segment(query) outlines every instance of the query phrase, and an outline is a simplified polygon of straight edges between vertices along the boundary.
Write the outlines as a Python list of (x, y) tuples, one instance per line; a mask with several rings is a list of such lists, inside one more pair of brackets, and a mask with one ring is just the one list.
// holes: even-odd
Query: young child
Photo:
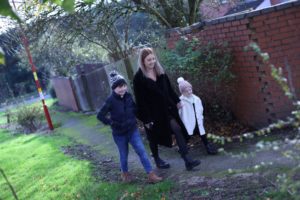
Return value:
[(213, 144), (208, 142), (205, 130), (203, 124), (203, 108), (201, 99), (197, 96), (193, 94), (192, 85), (181, 77), (180, 76), (177, 80), (179, 88), (181, 94), (180, 99), (182, 103), (182, 107), (183, 108), (179, 109), (179, 114), (181, 119), (184, 124), (187, 131), (189, 135), (193, 135), (194, 133), (199, 134), (206, 148), (207, 153), (213, 155), (213, 154), (217, 154), (217, 150), (214, 146)]
[[(137, 127), (137, 123), (135, 115), (136, 107), (131, 94), (127, 92), (127, 84), (124, 78), (119, 74), (115, 70), (109, 73), (112, 92), (113, 93), (109, 96), (97, 115), (97, 118), (106, 125), (110, 125), (112, 130), (113, 139), (119, 150), (120, 162), (122, 172), (121, 177), (124, 182), (131, 182), (132, 180), (130, 175), (128, 172), (128, 144), (130, 143), (138, 155), (143, 166), (145, 170), (148, 175), (148, 182), (153, 183), (157, 183), (163, 179), (154, 173), (143, 144)], [(110, 117), (106, 116), (109, 112)]]

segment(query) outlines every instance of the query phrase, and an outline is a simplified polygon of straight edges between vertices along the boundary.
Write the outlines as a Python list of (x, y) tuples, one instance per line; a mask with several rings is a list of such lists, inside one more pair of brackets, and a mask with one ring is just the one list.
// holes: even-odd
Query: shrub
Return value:
[(34, 106), (22, 106), (21, 108), (16, 111), (15, 116), (16, 123), (22, 128), (25, 133), (29, 133), (34, 132), (39, 128), (41, 127), (43, 119), (44, 119), (43, 110), (40, 108), (42, 107)]
[(207, 115), (209, 115), (210, 119), (231, 120), (232, 118), (231, 113), (229, 108), (232, 101), (234, 75), (230, 70), (233, 60), (231, 50), (226, 42), (220, 43), (208, 42), (206, 45), (196, 38), (190, 39), (192, 40), (182, 39), (177, 42), (175, 49), (159, 51), (159, 56), (162, 63), (168, 72), (172, 82), (176, 83), (176, 79), (180, 76), (182, 76), (190, 82), (193, 86), (194, 93), (200, 96), (206, 108), (205, 110)]

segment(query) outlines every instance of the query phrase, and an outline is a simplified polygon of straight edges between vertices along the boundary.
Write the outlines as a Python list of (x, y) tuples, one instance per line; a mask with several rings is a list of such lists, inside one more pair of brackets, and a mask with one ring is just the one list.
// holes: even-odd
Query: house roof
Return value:
[(255, 0), (253, 1), (245, 2), (237, 4), (237, 5), (229, 10), (225, 15), (231, 15), (237, 13), (243, 12), (251, 10), (255, 10), (264, 0)]

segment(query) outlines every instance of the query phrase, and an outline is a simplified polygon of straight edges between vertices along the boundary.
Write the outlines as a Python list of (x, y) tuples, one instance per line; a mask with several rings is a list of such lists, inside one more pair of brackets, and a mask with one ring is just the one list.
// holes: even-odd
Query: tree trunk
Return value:
[(203, 1), (201, 0), (191, 0), (187, 1), (189, 2), (189, 15), (188, 19), (189, 21), (189, 25), (191, 25), (196, 22), (199, 9), (200, 3)]
[(134, 74), (132, 65), (130, 61), (130, 59), (131, 58), (127, 57), (125, 58), (124, 59), (124, 63), (126, 67), (126, 70), (128, 78), (130, 83), (129, 83), (132, 88), (132, 85)]

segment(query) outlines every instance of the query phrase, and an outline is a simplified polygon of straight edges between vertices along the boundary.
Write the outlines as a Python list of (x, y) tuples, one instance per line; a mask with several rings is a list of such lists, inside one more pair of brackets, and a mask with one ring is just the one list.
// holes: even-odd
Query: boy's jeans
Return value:
[(138, 155), (143, 166), (146, 172), (148, 173), (152, 171), (152, 167), (147, 155), (147, 153), (144, 147), (144, 145), (141, 139), (138, 129), (137, 129), (132, 133), (120, 136), (118, 135), (113, 135), (113, 138), (118, 148), (120, 157), (120, 163), (122, 172), (128, 172), (128, 149), (129, 151), (128, 144), (130, 143)]

